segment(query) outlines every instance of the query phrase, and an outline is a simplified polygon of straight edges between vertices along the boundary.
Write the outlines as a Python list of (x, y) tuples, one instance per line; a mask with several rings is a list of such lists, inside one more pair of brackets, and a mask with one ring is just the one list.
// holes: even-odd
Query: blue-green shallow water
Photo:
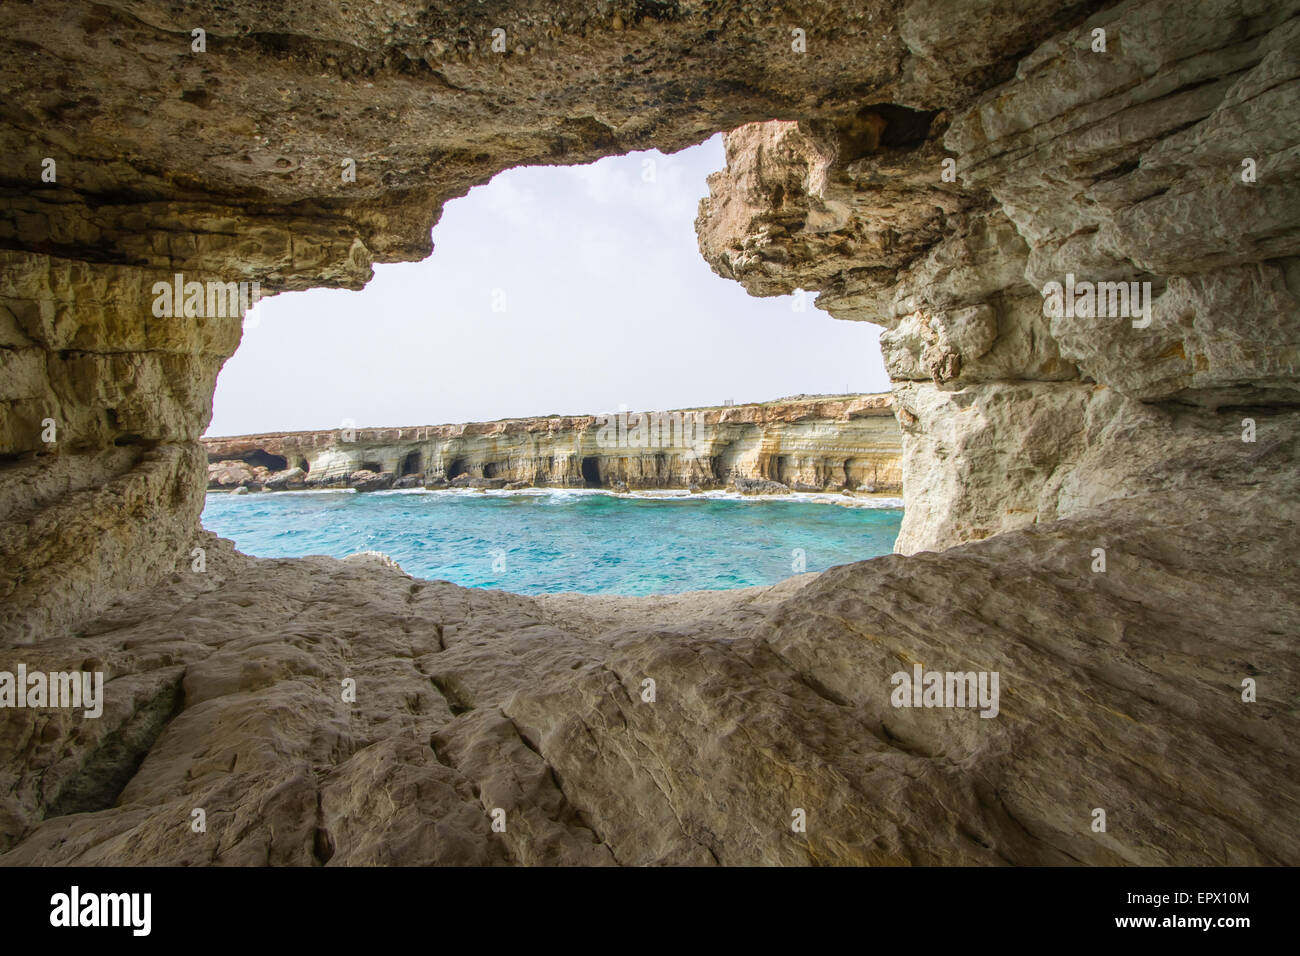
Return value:
[(317, 554), (339, 557), (365, 550), (381, 551), (397, 561), (406, 572), (419, 578), (448, 580), (464, 586), (497, 588), (525, 594), (572, 592), (641, 595), (771, 584), (794, 575), (795, 549), (802, 549), (808, 572), (891, 553), (903, 513), (894, 507), (853, 507), (803, 500), (740, 499), (716, 496), (643, 498), (574, 491), (511, 494), (456, 492), (358, 494), (340, 491), (305, 493), (208, 494), (202, 521), (206, 528), (234, 541), (242, 552), (262, 557), (296, 557)]

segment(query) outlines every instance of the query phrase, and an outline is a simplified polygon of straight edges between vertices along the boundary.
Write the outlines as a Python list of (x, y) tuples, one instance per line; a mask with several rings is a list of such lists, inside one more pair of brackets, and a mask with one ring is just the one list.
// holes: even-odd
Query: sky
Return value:
[(515, 168), (449, 203), (433, 233), (434, 253), (421, 263), (377, 264), (372, 281), (361, 291), (313, 290), (281, 294), (261, 301), (246, 317), (242, 342), (218, 375), (210, 436), (317, 429), (454, 423), (514, 417), (654, 410), (767, 400), (798, 394), (886, 391), (888, 387), (874, 324), (836, 320), (812, 306), (812, 293), (798, 312), (795, 297), (751, 298), (739, 283), (714, 275), (698, 251), (693, 225), (708, 174), (724, 166), (721, 135), (670, 156), (653, 150), (606, 158), (587, 166)]

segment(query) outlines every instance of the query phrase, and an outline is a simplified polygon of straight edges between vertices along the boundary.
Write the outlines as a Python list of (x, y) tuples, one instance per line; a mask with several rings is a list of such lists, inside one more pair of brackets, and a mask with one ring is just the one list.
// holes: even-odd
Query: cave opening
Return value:
[(269, 453), (261, 449), (257, 449), (242, 457), (248, 465), (264, 467), (273, 472), (283, 471), (288, 468), (288, 461), (286, 457)]
[[(844, 403), (889, 388), (876, 324), (838, 320), (789, 289), (755, 289), (716, 270), (731, 225), (714, 215), (714, 234), (697, 224), (702, 204), (729, 196), (727, 153), (720, 134), (678, 153), (630, 152), (583, 165), (515, 167), (446, 204), (430, 238), (439, 251), (417, 262), (377, 263), (363, 289), (297, 289), (263, 299), (236, 352), (221, 369), (210, 434), (250, 435), (265, 443), (280, 420), (310, 424), (312, 431), (286, 429), (276, 447), (309, 453), (317, 469), (300, 481), (304, 489), (427, 492), (429, 509), (511, 498), (510, 518), (524, 527), (533, 519), (521, 502), (547, 500), (539, 489), (614, 489), (656, 499), (703, 492), (704, 498), (779, 494), (764, 477), (781, 478), (775, 455), (825, 438), (823, 420), (850, 421), (816, 400)], [(782, 122), (774, 133), (797, 155), (815, 139), (798, 123)], [(809, 214), (810, 195), (792, 182), (782, 188), (782, 205), (791, 216)], [(211, 529), (240, 507), (233, 497), (213, 500)], [(915, 117), (886, 110), (897, 123), (887, 142), (904, 142)], [(273, 375), (294, 380), (268, 409), (266, 382)], [(409, 568), (436, 576), (444, 574), (429, 548)], [(894, 542), (872, 540), (849, 551), (863, 558), (886, 552)], [(705, 412), (728, 417), (716, 436), (703, 436)], [(238, 470), (212, 469), (208, 487), (219, 491)], [(629, 409), (616, 428), (599, 422), (612, 409)], [(283, 542), (269, 539), (265, 556), (276, 555)], [(595, 512), (599, 496), (578, 496)], [(636, 517), (658, 522), (643, 505)], [(784, 560), (769, 573), (786, 574)], [(635, 555), (648, 563), (656, 550)]]

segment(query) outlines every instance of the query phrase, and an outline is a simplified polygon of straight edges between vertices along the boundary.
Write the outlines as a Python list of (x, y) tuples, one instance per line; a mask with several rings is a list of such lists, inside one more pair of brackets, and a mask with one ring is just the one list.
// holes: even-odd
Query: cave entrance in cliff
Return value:
[(264, 467), (273, 472), (282, 471), (288, 467), (288, 463), (285, 457), (268, 453), (260, 448), (243, 457), (249, 465)]
[(399, 470), (399, 477), (405, 477), (422, 473), (421, 454), (418, 450), (409, 453), (402, 461)]
[(597, 488), (601, 487), (601, 480), (599, 466), (599, 460), (594, 457), (584, 457), (581, 462), (581, 472), (584, 482), (586, 488)]

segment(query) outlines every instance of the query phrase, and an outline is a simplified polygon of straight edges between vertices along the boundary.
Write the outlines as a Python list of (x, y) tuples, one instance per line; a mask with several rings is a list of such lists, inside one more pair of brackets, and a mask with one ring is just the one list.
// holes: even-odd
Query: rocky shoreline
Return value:
[(764, 403), (602, 416), (556, 416), (453, 425), (335, 430), (202, 439), (208, 459), (208, 490), (239, 493), (352, 488), (360, 492), (413, 488), (446, 489), (604, 488), (614, 491), (687, 489), (693, 491), (728, 489), (746, 495), (809, 492), (855, 494), (902, 494), (902, 439), (889, 394), (839, 396), (800, 396)]

